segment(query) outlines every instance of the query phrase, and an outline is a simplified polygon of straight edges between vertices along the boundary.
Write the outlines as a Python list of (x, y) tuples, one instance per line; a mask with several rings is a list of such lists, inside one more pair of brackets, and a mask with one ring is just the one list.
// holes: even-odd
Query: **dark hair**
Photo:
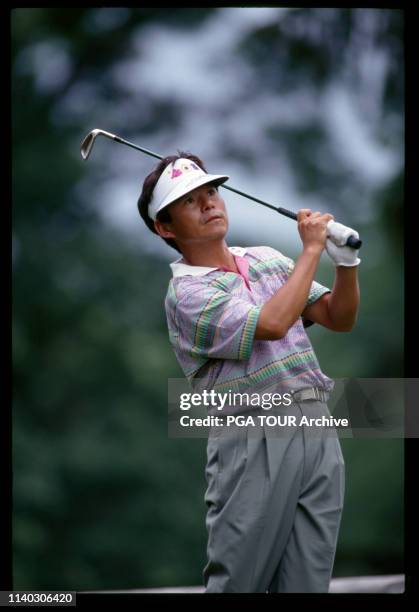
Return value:
[[(168, 156), (162, 159), (151, 173), (144, 179), (142, 191), (137, 203), (138, 209), (141, 216), (146, 225), (153, 233), (158, 234), (154, 226), (154, 221), (150, 217), (148, 213), (148, 207), (153, 194), (154, 188), (164, 169), (171, 163), (181, 158), (186, 158), (191, 160), (197, 164), (205, 173), (207, 171), (201, 159), (193, 154), (182, 151), (178, 151), (178, 155), (174, 155)], [(157, 214), (157, 218), (161, 223), (171, 222), (171, 217), (167, 207), (166, 207)], [(181, 251), (173, 238), (162, 238), (166, 243), (180, 253)]]

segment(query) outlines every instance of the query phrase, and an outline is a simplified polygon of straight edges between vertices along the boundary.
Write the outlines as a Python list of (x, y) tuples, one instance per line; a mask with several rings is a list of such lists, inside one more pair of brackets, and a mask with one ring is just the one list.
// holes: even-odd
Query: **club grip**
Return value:
[(349, 236), (346, 243), (346, 246), (348, 246), (356, 250), (360, 248), (362, 245), (362, 240), (358, 239), (354, 236)]

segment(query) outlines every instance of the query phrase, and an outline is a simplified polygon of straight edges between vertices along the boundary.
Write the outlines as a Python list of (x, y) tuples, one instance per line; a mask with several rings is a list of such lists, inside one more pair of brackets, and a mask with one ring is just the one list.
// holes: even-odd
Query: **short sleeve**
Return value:
[(255, 305), (242, 299), (217, 288), (205, 284), (185, 292), (176, 304), (175, 312), (176, 332), (175, 341), (181, 351), (186, 351), (191, 357), (200, 358), (243, 360), (248, 360), (251, 354), (255, 332), (259, 315), (263, 305)]
[(330, 292), (330, 289), (326, 287), (315, 281), (313, 281), (310, 290), (308, 298), (306, 304), (307, 306), (315, 302), (316, 301), (325, 294)]
[[(308, 306), (316, 301), (326, 293), (330, 293), (330, 289), (321, 285), (319, 282), (313, 281), (308, 298), (306, 304)], [(305, 328), (309, 327), (315, 323), (307, 318), (303, 316), (303, 324)]]

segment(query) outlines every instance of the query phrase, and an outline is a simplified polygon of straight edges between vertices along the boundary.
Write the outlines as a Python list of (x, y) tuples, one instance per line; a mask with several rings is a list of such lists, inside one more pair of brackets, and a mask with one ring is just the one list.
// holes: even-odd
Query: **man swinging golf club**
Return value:
[[(293, 394), (292, 410), (295, 415), (330, 416), (326, 401), (334, 383), (321, 370), (304, 327), (316, 322), (333, 331), (350, 332), (356, 320), (359, 302), (357, 271), (360, 260), (356, 249), (345, 246), (347, 235), (359, 237), (354, 230), (340, 226), (340, 235), (333, 242), (327, 235), (327, 225), (333, 219), (332, 215), (301, 209), (296, 216), (303, 249), (295, 262), (270, 246), (247, 247), (227, 246), (228, 217), (225, 204), (217, 189), (229, 176), (208, 174), (203, 163), (196, 155), (182, 152), (163, 159), (146, 178), (138, 202), (139, 212), (149, 229), (160, 236), (182, 255), (171, 266), (173, 277), (170, 281), (165, 303), (170, 341), (179, 362), (192, 387), (202, 389), (226, 389), (274, 388), (281, 384)], [(210, 436), (208, 440), (206, 474), (208, 487), (206, 491), (208, 543), (208, 561), (203, 572), (206, 593), (243, 592), (328, 592), (333, 567), (344, 497), (344, 461), (337, 435), (310, 436), (307, 427), (298, 427), (289, 437)], [(325, 247), (336, 268), (335, 280), (331, 291), (314, 280), (321, 254)]]

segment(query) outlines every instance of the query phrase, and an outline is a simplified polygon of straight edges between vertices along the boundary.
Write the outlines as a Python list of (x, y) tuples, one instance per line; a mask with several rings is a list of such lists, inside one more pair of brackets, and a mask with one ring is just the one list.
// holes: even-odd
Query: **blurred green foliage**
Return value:
[[(120, 589), (200, 583), (206, 548), (204, 492), (205, 440), (167, 438), (167, 379), (183, 375), (169, 346), (163, 302), (171, 272), (166, 262), (148, 254), (106, 224), (88, 207), (76, 187), (87, 171), (72, 150), (86, 132), (85, 120), (94, 128), (94, 117), (122, 100), (117, 88), (100, 75), (117, 59), (131, 56), (130, 35), (146, 22), (187, 30), (211, 16), (216, 9), (126, 9), (113, 14), (114, 26), (94, 28), (95, 8), (57, 9), (15, 9), (12, 13), (13, 174), (13, 519), (14, 589)], [(360, 274), (362, 305), (357, 328), (350, 334), (332, 334), (314, 325), (309, 332), (324, 371), (331, 377), (398, 377), (403, 375), (402, 175), (374, 194), (374, 218), (360, 227), (365, 246)], [(335, 567), (335, 576), (403, 572), (403, 442), (399, 440), (341, 440), (347, 468), (346, 501)], [(259, 79), (273, 92), (310, 78), (321, 87), (336, 72), (355, 19), (355, 9), (328, 12), (336, 36), (316, 44), (299, 35), (298, 23), (319, 20), (319, 12), (313, 9), (292, 12), (276, 27), (255, 26), (236, 49), (244, 60), (260, 68)], [(310, 154), (326, 137), (315, 123), (303, 129), (272, 127), (271, 138), (288, 139), (290, 160), (298, 170), (301, 190), (328, 191), (345, 181), (344, 174), (317, 171)], [(72, 68), (67, 78), (45, 91), (36, 86), (35, 70), (29, 69), (33, 45), (54, 40), (65, 41)], [(71, 87), (81, 80), (99, 85), (90, 116), (69, 118), (65, 124), (55, 119), (54, 109)], [(389, 9), (382, 43), (400, 56), (402, 12)], [(385, 102), (397, 114), (402, 112), (402, 89), (390, 70)], [(174, 108), (169, 99), (155, 100), (155, 112), (142, 130), (158, 127), (162, 109)], [(319, 280), (328, 284), (334, 281), (330, 267), (321, 266)], [(282, 82), (275, 79), (275, 65), (283, 61)]]

